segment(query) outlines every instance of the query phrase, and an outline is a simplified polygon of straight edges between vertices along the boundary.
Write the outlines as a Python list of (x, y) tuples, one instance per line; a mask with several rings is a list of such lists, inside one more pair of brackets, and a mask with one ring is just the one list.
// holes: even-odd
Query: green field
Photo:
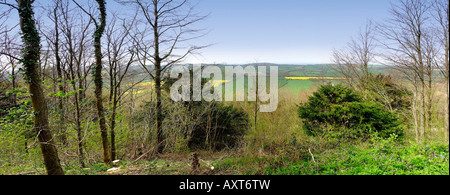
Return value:
[[(330, 68), (329, 69), (329, 65), (277, 65), (273, 64), (273, 66), (278, 66), (278, 85), (280, 90), (287, 89), (296, 94), (302, 91), (313, 89), (318, 86), (329, 83), (336, 83), (341, 82), (338, 80), (317, 79), (305, 80), (290, 80), (285, 77), (335, 77), (339, 75)], [(226, 66), (223, 65), (219, 66), (223, 72), (225, 72), (225, 67)], [(244, 81), (245, 89), (247, 89), (248, 85), (247, 80)], [(268, 84), (270, 80), (267, 72), (267, 79)], [(242, 65), (243, 69), (248, 65)]]

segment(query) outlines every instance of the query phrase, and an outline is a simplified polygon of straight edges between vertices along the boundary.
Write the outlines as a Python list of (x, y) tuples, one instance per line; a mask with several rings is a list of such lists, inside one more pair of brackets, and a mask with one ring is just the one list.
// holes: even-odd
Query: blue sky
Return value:
[[(378, 23), (389, 17), (390, 0), (191, 0), (197, 3), (196, 11), (202, 14), (210, 14), (208, 19), (198, 24), (198, 28), (206, 28), (211, 32), (205, 36), (195, 40), (199, 45), (214, 44), (200, 51), (200, 55), (191, 56), (186, 59), (185, 63), (197, 63), (240, 64), (260, 62), (266, 62), (286, 64), (303, 64), (330, 63), (332, 48), (341, 48), (364, 27), (369, 18)], [(126, 8), (120, 6), (112, 0), (108, 0), (108, 6), (113, 9), (120, 9), (127, 12)], [(14, 15), (11, 20), (16, 21)]]
[(303, 64), (308, 63), (329, 63), (331, 54), (333, 48), (341, 48), (366, 24), (367, 20), (381, 21), (389, 15), (390, 0), (200, 0), (196, 11), (202, 13), (210, 13), (210, 17), (200, 25), (212, 30), (209, 34), (197, 41), (204, 43), (214, 43), (214, 45), (203, 50), (200, 56), (190, 57), (187, 61), (195, 63), (229, 63), (227, 64), (262, 62)]

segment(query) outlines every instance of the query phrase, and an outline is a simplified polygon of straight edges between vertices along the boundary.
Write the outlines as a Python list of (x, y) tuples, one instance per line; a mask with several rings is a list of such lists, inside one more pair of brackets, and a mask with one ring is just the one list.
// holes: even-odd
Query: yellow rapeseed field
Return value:
[[(134, 95), (139, 94), (150, 91), (153, 87), (156, 84), (153, 82), (142, 82), (144, 83), (139, 83), (133, 87), (139, 90), (133, 90), (133, 92), (132, 92)], [(212, 81), (213, 87), (216, 87), (225, 83), (229, 82), (229, 80), (214, 80)], [(131, 94), (131, 91), (127, 92), (126, 91), (125, 95)], [(129, 85), (125, 85), (128, 87), (132, 86), (132, 84), (127, 84)]]
[[(133, 87), (137, 89), (138, 90), (134, 90), (126, 92), (125, 95), (127, 95), (133, 93), (134, 95), (143, 93), (151, 90), (155, 84), (154, 82), (143, 82), (138, 84), (137, 84)], [(129, 84), (125, 86), (130, 87), (134, 84)]]
[(214, 80), (212, 81), (213, 87), (216, 87), (225, 83), (229, 82), (229, 80)]

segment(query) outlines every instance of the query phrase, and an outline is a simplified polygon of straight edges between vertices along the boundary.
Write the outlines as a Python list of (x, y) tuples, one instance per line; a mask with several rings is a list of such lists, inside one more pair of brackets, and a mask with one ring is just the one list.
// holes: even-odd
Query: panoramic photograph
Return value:
[[(0, 175), (94, 175), (213, 176), (368, 175), (449, 175), (449, 4), (448, 0), (169, 0), (0, 0)], [(182, 177), (172, 184), (179, 190), (268, 189), (276, 185), (276, 179), (226, 180), (220, 183), (204, 178), (199, 182)]]

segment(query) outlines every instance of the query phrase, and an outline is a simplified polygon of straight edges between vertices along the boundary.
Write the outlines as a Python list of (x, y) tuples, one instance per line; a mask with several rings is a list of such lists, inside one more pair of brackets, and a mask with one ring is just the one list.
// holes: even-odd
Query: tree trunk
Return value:
[[(16, 78), (17, 76), (15, 71), (15, 67), (14, 60), (12, 59), (10, 60), (12, 69), (11, 68), (12, 85), (12, 89), (15, 90), (17, 86), (16, 82)], [(15, 108), (17, 105), (17, 95), (16, 93), (12, 93), (12, 104)]]
[[(79, 101), (78, 96), (78, 91), (75, 85), (75, 83), (73, 83), (73, 89), (77, 92), (74, 97), (75, 104), (76, 108), (76, 126), (78, 142), (78, 155), (80, 166), (83, 168), (85, 168), (84, 158), (83, 145), (83, 139), (81, 125), (81, 117)], [(73, 76), (73, 71), (72, 74)]]
[[(113, 71), (112, 65), (110, 63), (110, 69), (109, 73), (110, 79), (110, 84), (109, 99), (110, 104), (113, 100), (114, 88), (115, 86), (113, 80), (116, 79), (114, 74)], [(111, 61), (110, 59), (109, 61)]]
[(417, 99), (418, 94), (418, 90), (416, 85), (415, 88), (415, 92), (414, 90), (413, 94), (412, 109), (412, 113), (414, 122), (414, 126), (415, 132), (416, 140), (419, 144), (420, 140), (419, 121), (418, 116), (417, 109), (417, 105), (418, 97)]
[(79, 74), (77, 72), (77, 78), (75, 75), (75, 71), (79, 72), (80, 66), (80, 65), (77, 61), (76, 68), (77, 70), (74, 69), (73, 58), (74, 54), (71, 46), (69, 50), (71, 55), (70, 62), (68, 63), (70, 76), (69, 77), (71, 81), (70, 84), (72, 87), (72, 89), (75, 93), (73, 97), (73, 99), (75, 106), (75, 118), (77, 137), (78, 145), (77, 143), (78, 149), (78, 159), (81, 167), (84, 168), (85, 166), (84, 160), (83, 143), (83, 138), (81, 126), (81, 111), (80, 104), (81, 100), (80, 95), (80, 88), (77, 88), (76, 81), (81, 79)]
[[(78, 65), (77, 71), (78, 83), (78, 90), (77, 92), (79, 96), (79, 102), (82, 103), (84, 98), (85, 98), (85, 93), (84, 86), (86, 86), (82, 83), (84, 83), (84, 78), (82, 73), (81, 72), (81, 63), (77, 63)], [(81, 59), (80, 57), (79, 59)]]
[(420, 114), (421, 119), (422, 137), (425, 142), (426, 140), (426, 136), (427, 126), (426, 121), (427, 123), (426, 116), (426, 100), (425, 96), (426, 91), (425, 88), (425, 84), (423, 80), (421, 80), (421, 115)]
[(110, 124), (111, 124), (110, 130), (111, 136), (111, 159), (114, 160), (116, 159), (116, 154), (115, 139), (115, 135), (116, 117), (116, 113), (118, 101), (117, 100), (117, 90), (116, 93), (114, 93), (113, 103), (112, 108), (112, 112)]
[(427, 121), (427, 129), (431, 134), (432, 118), (432, 114), (433, 110), (432, 108), (433, 102), (432, 77), (432, 67), (428, 67), (430, 68), (429, 73), (428, 71), (429, 77), (427, 83), (427, 108), (426, 106), (427, 112), (427, 117), (426, 115)]
[(159, 35), (160, 37), (159, 31), (158, 16), (159, 18), (158, 11), (158, 2), (154, 0), (154, 29), (153, 27), (155, 54), (154, 52), (155, 70), (155, 81), (156, 103), (156, 107), (155, 111), (156, 117), (157, 144), (157, 152), (161, 154), (162, 152), (163, 154), (164, 146), (164, 141), (162, 129), (162, 122), (163, 120), (161, 102), (161, 78), (162, 66), (161, 68), (162, 59), (160, 58), (159, 43), (160, 45)]
[(34, 13), (31, 5), (34, 1), (24, 0), (17, 0), (20, 20), (20, 26), (22, 33), (22, 39), (24, 44), (23, 53), (23, 66), (25, 70), (25, 79), (28, 84), (31, 97), (31, 100), (34, 112), (34, 128), (36, 132), (44, 159), (44, 163), (46, 168), (47, 174), (52, 175), (64, 175), (63, 170), (60, 164), (57, 150), (53, 142), (53, 137), (49, 127), (47, 105), (41, 84), (41, 80), (39, 76), (39, 66), (38, 62), (40, 57), (40, 39), (39, 34), (35, 26)]
[[(449, 67), (449, 49), (448, 32), (446, 32), (445, 35), (445, 68), (444, 66), (445, 74), (444, 76), (445, 78), (446, 90), (445, 88), (446, 96), (446, 111), (444, 119), (445, 119), (445, 128), (446, 136), (444, 137), (448, 138), (449, 136), (449, 108), (449, 97), (450, 99), (449, 93), (450, 89), (449, 88), (449, 76), (450, 72)], [(448, 22), (448, 17), (447, 20)]]
[[(445, 137), (448, 139), (449, 135), (449, 105), (450, 107), (449, 102), (449, 97), (450, 99), (449, 92), (449, 80), (448, 75), (445, 79), (446, 89), (445, 88), (446, 94), (446, 111), (444, 119), (445, 119), (445, 130), (444, 130), (446, 133)], [(448, 58), (447, 59), (448, 61)]]
[[(63, 82), (61, 59), (59, 53), (59, 34), (58, 19), (57, 10), (59, 5), (59, 1), (54, 1), (56, 2), (56, 6), (53, 12), (54, 17), (55, 31), (55, 35), (54, 50), (56, 63), (57, 75), (57, 82), (58, 90), (62, 93), (64, 93), (64, 87), (62, 82)], [(60, 118), (58, 134), (59, 138), (63, 145), (67, 146), (67, 139), (65, 129), (65, 118), (64, 113), (63, 98), (62, 96), (58, 96), (58, 113)]]
[(106, 20), (106, 4), (104, 0), (96, 0), (99, 6), (100, 14), (100, 25), (96, 24), (96, 29), (94, 35), (94, 43), (95, 61), (96, 59), (94, 77), (95, 89), (95, 93), (97, 108), (97, 113), (99, 120), (99, 125), (101, 134), (103, 149), (103, 159), (104, 163), (109, 165), (112, 161), (111, 156), (111, 152), (109, 143), (108, 138), (108, 134), (103, 110), (102, 89), (103, 84), (102, 77), (102, 61), (101, 42), (101, 38), (105, 29), (106, 24), (105, 20)]
[[(141, 40), (135, 40), (134, 44), (138, 46), (144, 43), (145, 47), (135, 47), (138, 48), (148, 48), (135, 53), (139, 55), (145, 54), (138, 60), (140, 64), (147, 72), (151, 76), (155, 83), (156, 103), (155, 107), (156, 129), (156, 144), (157, 152), (162, 153), (165, 147), (165, 143), (162, 125), (164, 116), (161, 107), (162, 103), (161, 84), (163, 77), (162, 73), (170, 67), (180, 62), (195, 51), (205, 47), (182, 45), (182, 42), (186, 43), (186, 41), (197, 38), (197, 35), (189, 37), (185, 35), (199, 32), (202, 30), (195, 30), (190, 28), (193, 24), (207, 17), (201, 16), (192, 13), (193, 7), (189, 5), (189, 1), (185, 0), (181, 1), (161, 1), (157, 0), (147, 1), (137, 0), (133, 1), (144, 16), (143, 18), (148, 26), (153, 32), (153, 36), (150, 37), (153, 44), (145, 45), (145, 41), (146, 37), (142, 37)], [(154, 66), (154, 70), (148, 70), (148, 61)], [(182, 54), (176, 52), (181, 49), (188, 49)]]
[(416, 34), (415, 34), (417, 41), (417, 52), (418, 60), (417, 62), (418, 66), (419, 78), (421, 90), (421, 97), (421, 108), (420, 113), (421, 121), (422, 133), (422, 137), (425, 141), (426, 139), (426, 128), (427, 130), (426, 110), (427, 106), (426, 105), (426, 93), (425, 74), (425, 70), (423, 58), (422, 53), (422, 48), (421, 44), (422, 40), (422, 35), (420, 31)]
[(156, 102), (155, 112), (156, 116), (156, 120), (157, 140), (157, 152), (159, 153), (163, 153), (164, 147), (164, 139), (162, 129), (162, 119), (163, 121), (161, 102), (161, 67), (160, 63), (157, 62), (155, 68), (156, 72), (155, 77), (155, 82)]

